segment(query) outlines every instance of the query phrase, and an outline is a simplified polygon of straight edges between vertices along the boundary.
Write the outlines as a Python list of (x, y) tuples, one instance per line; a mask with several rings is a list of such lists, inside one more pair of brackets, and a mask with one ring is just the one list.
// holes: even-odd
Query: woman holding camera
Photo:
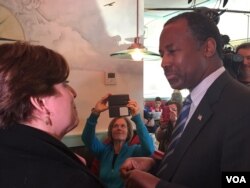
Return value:
[(100, 178), (103, 182), (109, 188), (115, 188), (124, 187), (123, 181), (120, 176), (120, 167), (123, 163), (128, 157), (151, 156), (154, 151), (154, 147), (153, 142), (148, 132), (141, 119), (139, 111), (139, 106), (135, 100), (129, 100), (127, 106), (130, 110), (132, 116), (131, 120), (135, 123), (138, 136), (140, 140), (140, 144), (130, 145), (129, 146), (129, 142), (133, 136), (133, 127), (131, 121), (126, 117), (117, 117), (112, 119), (109, 125), (108, 130), (108, 134), (109, 142), (105, 144), (99, 140), (95, 135), (95, 130), (98, 118), (102, 112), (108, 110), (108, 98), (111, 94), (108, 94), (98, 101), (92, 111), (86, 123), (82, 136), (82, 140), (86, 145), (94, 154), (100, 162)]

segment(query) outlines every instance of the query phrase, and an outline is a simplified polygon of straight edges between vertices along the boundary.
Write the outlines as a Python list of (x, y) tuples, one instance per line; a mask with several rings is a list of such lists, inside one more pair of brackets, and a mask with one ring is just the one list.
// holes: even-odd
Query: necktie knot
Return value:
[(183, 103), (183, 106), (190, 105), (191, 105), (192, 101), (191, 97), (192, 96), (188, 95)]

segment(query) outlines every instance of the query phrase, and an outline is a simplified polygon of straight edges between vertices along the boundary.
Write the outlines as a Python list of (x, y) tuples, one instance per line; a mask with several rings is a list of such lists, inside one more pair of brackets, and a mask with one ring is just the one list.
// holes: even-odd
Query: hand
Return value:
[(176, 111), (170, 109), (170, 121), (173, 123), (175, 123), (177, 119), (177, 111)]
[(134, 116), (138, 114), (139, 114), (139, 110), (140, 110), (139, 106), (135, 100), (129, 100), (127, 106), (130, 110), (131, 115)]
[(108, 109), (108, 104), (107, 106), (108, 101), (108, 97), (112, 95), (111, 94), (107, 94), (99, 100), (96, 104), (94, 108), (94, 110), (96, 113), (100, 113)]
[(130, 171), (136, 169), (144, 171), (147, 171), (151, 169), (151, 168), (155, 163), (154, 159), (153, 159), (149, 157), (131, 157), (127, 159), (126, 159), (124, 163), (122, 164), (120, 169), (121, 175), (125, 180), (127, 176), (128, 176)]
[(133, 187), (140, 188), (149, 188), (156, 187), (156, 186), (160, 180), (160, 179), (156, 177), (149, 173), (138, 170), (131, 170), (133, 171), (129, 171), (127, 176), (125, 180), (125, 187), (128, 188), (135, 188)]

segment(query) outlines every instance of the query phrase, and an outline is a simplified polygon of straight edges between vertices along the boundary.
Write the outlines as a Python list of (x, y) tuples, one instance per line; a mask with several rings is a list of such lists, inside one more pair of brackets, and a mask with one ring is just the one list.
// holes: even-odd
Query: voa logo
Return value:
[(247, 183), (245, 177), (243, 176), (226, 176), (227, 183)]

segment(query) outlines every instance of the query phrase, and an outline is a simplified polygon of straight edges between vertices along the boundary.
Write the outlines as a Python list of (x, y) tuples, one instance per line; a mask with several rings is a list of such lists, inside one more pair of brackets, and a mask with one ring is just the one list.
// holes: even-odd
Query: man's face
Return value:
[(241, 48), (243, 49), (239, 49), (237, 53), (241, 55), (241, 57), (242, 55), (244, 59), (243, 63), (243, 67), (250, 67), (250, 48), (244, 48), (246, 49)]
[(203, 43), (201, 46), (198, 42), (193, 36), (187, 25), (187, 21), (183, 19), (179, 19), (173, 23), (166, 25), (163, 30), (160, 37), (160, 46), (159, 50), (162, 57), (162, 63), (161, 65), (164, 71), (166, 77), (170, 84), (173, 89), (185, 89), (183, 88), (191, 89), (195, 87), (204, 77), (206, 75), (207, 63), (206, 59), (203, 52), (204, 47)]
[(161, 106), (161, 101), (155, 101), (155, 107), (158, 108)]

